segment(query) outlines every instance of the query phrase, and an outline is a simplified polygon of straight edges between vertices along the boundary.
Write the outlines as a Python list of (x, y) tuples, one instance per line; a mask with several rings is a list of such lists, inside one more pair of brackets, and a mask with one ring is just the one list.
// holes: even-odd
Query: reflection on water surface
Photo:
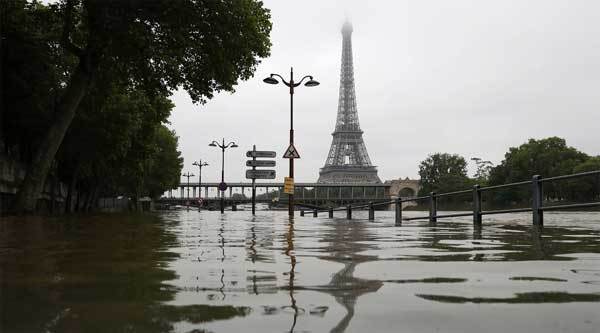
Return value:
[(468, 218), (430, 225), (426, 222), (409, 222), (400, 227), (394, 226), (392, 213), (379, 212), (376, 222), (366, 221), (366, 214), (358, 212), (355, 220), (297, 217), (290, 222), (285, 212), (261, 212), (254, 218), (247, 212), (229, 212), (222, 216), (216, 212), (177, 211), (153, 215), (104, 215), (92, 217), (5, 219), (0, 222), (0, 326), (2, 332), (291, 332), (439, 331), (454, 332), (556, 331), (597, 332), (600, 328), (597, 309), (600, 301), (600, 213), (548, 213), (544, 230), (531, 229), (529, 216), (517, 214), (486, 220), (482, 229), (474, 230)]

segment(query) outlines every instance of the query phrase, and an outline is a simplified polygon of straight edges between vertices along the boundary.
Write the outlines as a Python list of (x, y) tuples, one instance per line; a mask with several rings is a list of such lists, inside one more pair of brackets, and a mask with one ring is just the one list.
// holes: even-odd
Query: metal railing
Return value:
[[(586, 208), (600, 206), (600, 201), (552, 205), (543, 205), (544, 192), (543, 191), (543, 184), (551, 181), (564, 180), (596, 175), (600, 177), (600, 170), (545, 178), (538, 175), (533, 176), (531, 180), (492, 186), (481, 187), (476, 184), (472, 189), (449, 192), (439, 194), (432, 191), (430, 195), (410, 198), (396, 198), (392, 200), (358, 205), (324, 209), (316, 209), (312, 210), (313, 216), (317, 218), (319, 213), (328, 212), (328, 217), (332, 219), (335, 211), (346, 211), (346, 219), (352, 219), (353, 210), (368, 208), (368, 220), (374, 220), (375, 214), (375, 207), (395, 204), (395, 221), (396, 225), (400, 225), (402, 221), (419, 220), (428, 219), (431, 223), (436, 223), (437, 219), (446, 218), (472, 216), (474, 226), (481, 226), (483, 216), (485, 215), (532, 212), (532, 220), (534, 225), (543, 225), (543, 221), (544, 211), (580, 208)], [(495, 190), (511, 188), (526, 185), (531, 186), (531, 206), (523, 208), (484, 210), (482, 208), (482, 193)], [(467, 194), (472, 192), (473, 200), (473, 206), (471, 212), (443, 214), (438, 214), (438, 199), (442, 197), (449, 197)], [(407, 202), (419, 202), (427, 200), (429, 208), (429, 214), (425, 216), (421, 216), (405, 218), (402, 217), (402, 203)], [(302, 210), (299, 215), (304, 216), (304, 211)]]

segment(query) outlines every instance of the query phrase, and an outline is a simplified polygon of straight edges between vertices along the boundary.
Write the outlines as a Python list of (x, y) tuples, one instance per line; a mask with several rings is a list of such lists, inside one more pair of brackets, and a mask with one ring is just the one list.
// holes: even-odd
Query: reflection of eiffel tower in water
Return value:
[(380, 289), (383, 284), (381, 281), (364, 279), (354, 277), (354, 271), (357, 265), (363, 263), (377, 260), (377, 256), (371, 256), (360, 253), (370, 249), (370, 245), (365, 244), (371, 239), (363, 225), (357, 224), (333, 223), (333, 230), (331, 230), (331, 237), (328, 237), (329, 244), (326, 248), (326, 252), (331, 254), (330, 256), (322, 258), (344, 264), (344, 267), (333, 276), (328, 286), (321, 290), (335, 297), (336, 301), (346, 309), (347, 313), (330, 332), (334, 333), (343, 332), (346, 330), (355, 313), (355, 307), (357, 299), (364, 294), (376, 292)]
[(336, 125), (330, 150), (324, 166), (320, 172), (319, 183), (381, 183), (375, 166), (372, 166), (362, 137), (363, 133), (359, 125), (356, 102), (353, 68), (352, 47), (351, 40), (352, 28), (351, 23), (347, 22), (342, 26), (343, 44), (338, 109)]

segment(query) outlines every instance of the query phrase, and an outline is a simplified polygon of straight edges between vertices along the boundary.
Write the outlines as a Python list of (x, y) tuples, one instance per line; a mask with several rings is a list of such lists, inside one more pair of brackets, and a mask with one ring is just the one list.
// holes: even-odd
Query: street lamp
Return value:
[[(283, 84), (290, 88), (289, 90), (290, 94), (290, 126), (289, 139), (290, 147), (293, 146), (294, 141), (293, 118), (293, 100), (294, 88), (300, 86), (305, 79), (309, 80), (303, 85), (310, 87), (318, 86), (319, 82), (315, 81), (311, 75), (304, 76), (298, 83), (294, 82), (293, 75), (293, 67), (290, 70), (290, 80), (286, 81), (281, 75), (277, 74), (269, 74), (271, 75), (262, 81), (268, 84), (277, 84), (280, 82), (275, 78), (277, 77), (281, 80)], [(290, 217), (294, 215), (294, 193), (288, 194), (289, 202), (288, 212)], [(294, 177), (294, 158), (289, 158), (289, 176), (292, 180)]]
[(238, 146), (235, 142), (231, 142), (226, 145), (224, 139), (223, 137), (222, 141), (222, 145), (216, 141), (213, 141), (208, 145), (212, 147), (217, 147), (221, 148), (222, 152), (222, 163), (221, 182), (219, 185), (219, 189), (221, 192), (221, 196), (220, 203), (221, 213), (224, 213), (224, 192), (227, 188), (227, 186), (225, 182), (224, 181), (224, 157), (225, 149), (230, 148), (237, 148)]
[(189, 185), (189, 181), (190, 177), (192, 177), (195, 175), (188, 172), (184, 174), (182, 174), (182, 176), (187, 177), (187, 193), (186, 208), (189, 208), (189, 189), (190, 191)]
[(204, 166), (208, 166), (209, 164), (200, 160), (192, 163), (192, 165), (198, 166), (199, 168), (199, 183), (198, 181), (199, 192), (198, 197), (201, 198), (201, 191), (202, 193), (201, 184), (201, 179), (202, 167)]

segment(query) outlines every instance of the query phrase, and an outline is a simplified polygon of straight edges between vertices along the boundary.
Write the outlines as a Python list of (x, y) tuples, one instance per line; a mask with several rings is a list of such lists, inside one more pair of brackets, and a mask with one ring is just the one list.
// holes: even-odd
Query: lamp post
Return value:
[(234, 142), (233, 141), (225, 145), (225, 141), (223, 137), (222, 141), (222, 145), (216, 141), (213, 141), (208, 145), (212, 147), (217, 147), (221, 148), (222, 152), (222, 163), (221, 178), (221, 182), (219, 185), (219, 189), (221, 193), (220, 204), (221, 213), (224, 213), (224, 192), (227, 188), (227, 186), (225, 182), (224, 181), (224, 157), (225, 149), (230, 148), (235, 148), (239, 146)]
[[(311, 75), (304, 76), (300, 81), (296, 83), (293, 78), (293, 66), (290, 70), (290, 78), (287, 82), (281, 75), (277, 74), (269, 74), (271, 75), (262, 81), (268, 84), (277, 84), (280, 82), (274, 77), (278, 77), (289, 89), (290, 97), (290, 120), (289, 143), (291, 147), (294, 142), (293, 115), (293, 100), (294, 88), (300, 86), (305, 79), (309, 79), (304, 85), (308, 87), (313, 87), (319, 85), (319, 82), (315, 81)], [(288, 194), (289, 202), (288, 210), (289, 216), (294, 216), (294, 194)], [(294, 158), (289, 158), (289, 177), (293, 179), (294, 177)]]
[(199, 170), (199, 182), (198, 180), (199, 193), (198, 197), (201, 198), (201, 179), (202, 167), (204, 166), (208, 166), (209, 164), (200, 160), (192, 163), (192, 165), (198, 166)]
[(189, 172), (186, 173), (181, 175), (187, 178), (187, 193), (186, 208), (189, 208), (189, 181), (190, 177), (191, 177), (195, 176)]

